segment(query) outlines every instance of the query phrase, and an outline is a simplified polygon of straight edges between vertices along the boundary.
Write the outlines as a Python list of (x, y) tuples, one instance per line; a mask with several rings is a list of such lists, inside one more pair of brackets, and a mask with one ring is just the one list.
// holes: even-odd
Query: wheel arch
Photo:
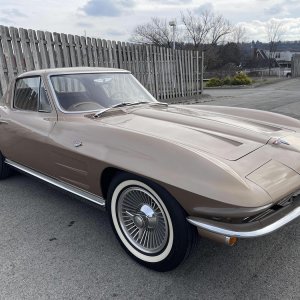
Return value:
[(109, 186), (111, 182), (116, 175), (117, 174), (121, 172), (124, 172), (124, 170), (119, 169), (115, 167), (110, 166), (110, 167), (105, 168), (102, 172), (100, 176), (100, 186), (102, 193), (103, 198), (106, 199), (107, 199), (108, 192)]
[(122, 169), (111, 166), (109, 166), (102, 171), (100, 179), (100, 186), (102, 193), (103, 198), (107, 200), (109, 186), (115, 176), (120, 173), (131, 175), (142, 181), (146, 183), (152, 182), (153, 184), (158, 186), (163, 189), (174, 198), (175, 201), (179, 204), (186, 214), (187, 216), (188, 214), (186, 210), (171, 191), (167, 187), (166, 185), (162, 183), (147, 177)]

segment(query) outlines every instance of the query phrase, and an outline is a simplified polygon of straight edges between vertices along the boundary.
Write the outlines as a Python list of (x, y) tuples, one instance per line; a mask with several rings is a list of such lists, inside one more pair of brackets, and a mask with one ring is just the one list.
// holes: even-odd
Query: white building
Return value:
[[(295, 54), (300, 54), (300, 52), (284, 51), (278, 51), (274, 53), (272, 53), (272, 58), (274, 58), (278, 67), (285, 68), (291, 68), (291, 66), (292, 56)], [(260, 59), (264, 59), (268, 60), (270, 57), (270, 52), (271, 51), (267, 50), (258, 49), (256, 52), (256, 56), (262, 58)]]

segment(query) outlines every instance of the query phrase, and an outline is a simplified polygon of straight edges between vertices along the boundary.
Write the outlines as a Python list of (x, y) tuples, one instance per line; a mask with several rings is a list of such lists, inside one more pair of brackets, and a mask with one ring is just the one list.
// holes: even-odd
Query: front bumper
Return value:
[(224, 236), (230, 237), (245, 238), (251, 238), (263, 236), (271, 233), (279, 229), (294, 220), (300, 216), (300, 201), (295, 201), (287, 206), (280, 209), (274, 213), (260, 220), (248, 223), (236, 224), (229, 223), (225, 223), (213, 220), (202, 218), (188, 216), (187, 221), (198, 228), (217, 234)]

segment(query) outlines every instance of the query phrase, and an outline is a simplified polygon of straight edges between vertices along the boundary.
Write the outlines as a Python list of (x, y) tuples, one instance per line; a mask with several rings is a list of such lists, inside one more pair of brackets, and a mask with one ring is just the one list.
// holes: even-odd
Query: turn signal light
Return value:
[(234, 246), (237, 242), (238, 239), (235, 237), (227, 237), (226, 241), (229, 246)]

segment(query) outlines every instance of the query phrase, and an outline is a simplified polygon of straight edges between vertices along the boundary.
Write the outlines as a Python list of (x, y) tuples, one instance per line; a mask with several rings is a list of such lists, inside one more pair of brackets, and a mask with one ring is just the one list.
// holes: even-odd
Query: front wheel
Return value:
[(111, 222), (115, 233), (119, 241), (128, 254), (140, 263), (149, 268), (159, 271), (167, 271), (173, 269), (179, 265), (189, 253), (195, 237), (195, 230), (186, 220), (186, 216), (184, 211), (174, 198), (165, 190), (158, 185), (148, 180), (132, 175), (124, 173), (120, 173), (115, 177), (110, 185), (108, 195), (108, 203), (107, 207), (110, 213)]

